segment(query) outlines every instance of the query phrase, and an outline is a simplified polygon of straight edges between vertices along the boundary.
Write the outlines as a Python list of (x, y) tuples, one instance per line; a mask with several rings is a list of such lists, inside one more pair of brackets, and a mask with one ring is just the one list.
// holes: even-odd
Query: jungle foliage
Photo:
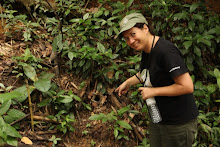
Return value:
[[(16, 27), (16, 31), (23, 33), (24, 42), (33, 42), (38, 39), (48, 39), (53, 47), (53, 51), (56, 52), (69, 68), (68, 71), (80, 75), (85, 79), (91, 78), (94, 81), (98, 81), (96, 90), (104, 95), (108, 95), (107, 88), (114, 88), (126, 79), (136, 73), (139, 68), (140, 56), (127, 46), (124, 40), (116, 37), (119, 32), (119, 22), (125, 14), (133, 12), (140, 12), (144, 14), (149, 22), (152, 33), (172, 41), (180, 49), (189, 70), (195, 86), (194, 95), (198, 107), (200, 112), (198, 119), (199, 125), (194, 146), (198, 147), (215, 146), (220, 146), (220, 112), (219, 108), (220, 96), (220, 52), (219, 48), (220, 36), (220, 24), (218, 15), (208, 10), (203, 2), (190, 4), (182, 3), (172, 0), (155, 0), (141, 1), (138, 5), (134, 3), (134, 0), (129, 0), (127, 4), (120, 1), (112, 2), (109, 0), (97, 0), (101, 7), (94, 9), (88, 9), (86, 1), (70, 0), (66, 1), (62, 0), (55, 0), (57, 10), (45, 7), (44, 1), (36, 0), (32, 5), (31, 17), (27, 14), (21, 14), (12, 8), (14, 0), (3, 0), (3, 6), (5, 10), (1, 15), (6, 21), (5, 30), (9, 30), (6, 35), (12, 39), (11, 31)], [(91, 111), (91, 106), (81, 101), (80, 97), (76, 95), (71, 91), (65, 91), (60, 89), (51, 81), (55, 74), (47, 72), (49, 67), (44, 67), (41, 62), (48, 59), (37, 59), (27, 47), (25, 52), (21, 57), (13, 57), (17, 64), (16, 68), (12, 73), (24, 79), (24, 86), (18, 88), (12, 91), (7, 87), (0, 83), (1, 90), (0, 99), (0, 144), (7, 144), (16, 146), (17, 140), (21, 136), (16, 130), (20, 129), (18, 125), (9, 125), (14, 121), (25, 116), (21, 109), (11, 109), (10, 106), (26, 101), (29, 94), (35, 91), (42, 93), (44, 100), (37, 105), (43, 107), (53, 105), (57, 113), (50, 116), (51, 119), (57, 119), (63, 123), (55, 127), (64, 133), (75, 130), (71, 123), (76, 121), (73, 113), (68, 110), (75, 107), (75, 103), (82, 103), (85, 108)], [(125, 112), (131, 111), (129, 106), (109, 114), (99, 114), (90, 117), (90, 119), (114, 122), (115, 125), (114, 134), (117, 139), (129, 139), (120, 127), (127, 129), (132, 129), (130, 125), (123, 121), (120, 115), (121, 111)], [(135, 105), (137, 102), (142, 109), (142, 112), (135, 112), (141, 114), (146, 110), (146, 106), (141, 100), (135, 87), (129, 97)], [(148, 146), (148, 142), (145, 138), (139, 146)], [(44, 30), (46, 33), (36, 35), (36, 30)], [(17, 25), (20, 21), (23, 25)], [(146, 123), (148, 123), (148, 119), (145, 119)], [(25, 79), (28, 81), (26, 84)]]

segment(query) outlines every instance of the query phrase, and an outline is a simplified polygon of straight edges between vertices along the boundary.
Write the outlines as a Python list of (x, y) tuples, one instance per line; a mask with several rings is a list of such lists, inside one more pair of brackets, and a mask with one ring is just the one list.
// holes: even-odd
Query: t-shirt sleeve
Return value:
[(166, 52), (164, 52), (162, 60), (163, 64), (164, 62), (165, 71), (169, 73), (172, 78), (176, 77), (177, 76), (185, 73), (189, 71), (188, 70), (184, 61), (179, 50), (178, 50), (176, 46), (172, 45), (170, 45), (170, 46)]

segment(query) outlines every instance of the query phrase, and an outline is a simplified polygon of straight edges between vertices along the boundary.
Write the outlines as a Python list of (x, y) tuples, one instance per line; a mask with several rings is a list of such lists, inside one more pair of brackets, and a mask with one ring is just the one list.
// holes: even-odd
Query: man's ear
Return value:
[(143, 29), (147, 32), (149, 32), (149, 29), (147, 25), (145, 24), (144, 23)]

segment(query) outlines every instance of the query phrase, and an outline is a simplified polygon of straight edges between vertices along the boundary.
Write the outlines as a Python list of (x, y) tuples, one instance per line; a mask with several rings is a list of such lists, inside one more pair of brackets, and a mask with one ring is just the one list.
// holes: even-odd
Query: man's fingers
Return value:
[(140, 91), (144, 90), (143, 89), (143, 87), (141, 87), (137, 90)]

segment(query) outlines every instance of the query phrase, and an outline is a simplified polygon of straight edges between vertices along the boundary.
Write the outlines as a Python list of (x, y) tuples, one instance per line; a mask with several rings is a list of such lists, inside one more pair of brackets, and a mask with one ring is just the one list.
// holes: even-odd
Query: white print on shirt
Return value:
[(177, 69), (180, 69), (180, 66), (178, 66), (173, 68), (168, 72), (171, 72)]

